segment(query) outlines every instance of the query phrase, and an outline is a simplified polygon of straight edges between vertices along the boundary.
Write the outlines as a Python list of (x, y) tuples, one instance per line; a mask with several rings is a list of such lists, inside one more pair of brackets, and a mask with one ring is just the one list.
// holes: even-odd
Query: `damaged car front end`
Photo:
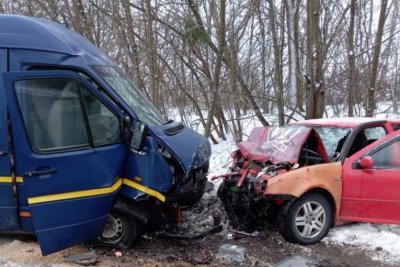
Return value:
[(297, 128), (259, 127), (252, 130), (248, 140), (237, 144), (238, 150), (232, 153), (233, 162), (229, 172), (223, 175), (213, 177), (214, 180), (222, 178), (223, 180), (218, 189), (217, 195), (222, 200), (229, 215), (233, 227), (248, 231), (251, 227), (269, 224), (277, 224), (280, 228), (283, 235), (288, 241), (303, 244), (309, 244), (317, 242), (327, 233), (334, 221), (335, 207), (339, 205), (341, 181), (336, 181), (335, 176), (340, 178), (341, 168), (341, 163), (330, 163), (328, 155), (318, 132), (312, 128)]

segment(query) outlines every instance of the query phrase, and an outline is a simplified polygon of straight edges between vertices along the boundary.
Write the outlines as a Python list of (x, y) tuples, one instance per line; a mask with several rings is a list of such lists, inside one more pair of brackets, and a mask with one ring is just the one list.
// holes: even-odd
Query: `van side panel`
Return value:
[[(16, 203), (14, 202), (13, 187), (13, 183), (11, 175), (10, 157), (8, 141), (7, 111), (7, 103), (1, 75), (0, 76), (0, 231), (9, 230), (19, 230), (19, 226), (16, 208)], [(7, 49), (0, 49), (0, 73), (7, 72), (8, 69), (7, 58), (8, 60)]]

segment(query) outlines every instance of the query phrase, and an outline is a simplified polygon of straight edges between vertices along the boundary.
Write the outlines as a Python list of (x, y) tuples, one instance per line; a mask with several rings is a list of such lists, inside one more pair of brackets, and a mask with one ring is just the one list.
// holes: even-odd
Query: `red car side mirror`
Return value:
[(373, 159), (369, 156), (366, 156), (362, 158), (359, 163), (359, 166), (364, 169), (369, 169), (373, 168), (374, 164), (374, 163)]

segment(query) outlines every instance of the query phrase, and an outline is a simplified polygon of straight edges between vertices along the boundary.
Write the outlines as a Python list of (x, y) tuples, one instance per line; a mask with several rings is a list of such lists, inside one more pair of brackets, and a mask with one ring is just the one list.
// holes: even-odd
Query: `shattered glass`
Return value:
[(292, 128), (313, 128), (317, 131), (321, 138), (323, 142), (328, 155), (332, 156), (334, 154), (340, 140), (345, 137), (351, 132), (351, 128), (345, 128), (321, 126), (316, 126), (294, 125), (285, 126), (285, 127)]

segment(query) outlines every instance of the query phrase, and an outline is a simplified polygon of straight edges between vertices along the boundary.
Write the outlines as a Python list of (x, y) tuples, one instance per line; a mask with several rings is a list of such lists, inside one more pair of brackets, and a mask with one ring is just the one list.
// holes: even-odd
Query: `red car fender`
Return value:
[(341, 162), (337, 162), (333, 163), (329, 163), (304, 167), (282, 174), (268, 180), (268, 184), (267, 188), (264, 192), (264, 196), (273, 195), (291, 195), (298, 198), (314, 188), (321, 188), (327, 191), (333, 198), (335, 206), (335, 222), (338, 218), (340, 209), (342, 190), (342, 181), (341, 177), (342, 173), (342, 167)]

